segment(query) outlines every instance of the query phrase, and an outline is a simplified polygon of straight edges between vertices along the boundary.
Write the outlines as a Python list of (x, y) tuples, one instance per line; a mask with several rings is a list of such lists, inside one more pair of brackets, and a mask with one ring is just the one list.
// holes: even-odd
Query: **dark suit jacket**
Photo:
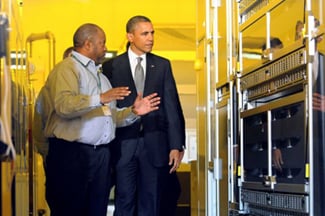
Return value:
[[(122, 141), (127, 139), (138, 138), (141, 123), (143, 125), (144, 141), (146, 150), (148, 151), (149, 159), (155, 166), (167, 166), (169, 158), (169, 153), (171, 149), (177, 149), (182, 150), (185, 145), (185, 122), (174, 78), (172, 72), (170, 61), (166, 59), (150, 53), (146, 55), (147, 63), (145, 77), (145, 85), (143, 95), (144, 97), (155, 92), (161, 97), (161, 102), (158, 110), (141, 117), (141, 120), (129, 126), (121, 128), (117, 128), (116, 135), (116, 140), (117, 144)], [(136, 88), (133, 79), (127, 52), (122, 54), (104, 63), (103, 64), (103, 72), (109, 79), (113, 87), (124, 86), (128, 86), (132, 93), (123, 100), (117, 100), (117, 107), (121, 108), (133, 105), (137, 95)]]
[[(320, 187), (315, 187), (314, 194), (314, 215), (325, 215), (325, 207), (319, 203), (325, 203), (324, 192), (325, 194), (325, 188), (323, 184), (325, 180), (324, 168), (325, 160), (325, 113), (321, 111), (313, 110), (313, 128), (314, 150), (314, 185), (323, 185)], [(317, 57), (318, 59), (318, 75), (315, 84), (313, 91), (325, 96), (325, 59), (324, 54), (320, 53)]]

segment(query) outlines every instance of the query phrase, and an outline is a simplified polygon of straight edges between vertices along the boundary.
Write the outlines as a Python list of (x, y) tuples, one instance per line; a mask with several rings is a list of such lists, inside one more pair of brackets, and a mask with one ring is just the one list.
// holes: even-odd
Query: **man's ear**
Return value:
[(86, 39), (84, 45), (84, 46), (88, 51), (91, 47), (92, 41), (90, 39)]
[(131, 33), (127, 33), (127, 38), (129, 42), (133, 42), (134, 35)]

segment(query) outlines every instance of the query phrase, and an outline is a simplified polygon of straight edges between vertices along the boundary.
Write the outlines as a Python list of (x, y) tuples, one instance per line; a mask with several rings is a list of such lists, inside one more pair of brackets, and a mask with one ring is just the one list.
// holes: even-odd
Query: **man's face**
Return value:
[(141, 55), (152, 51), (152, 49), (154, 41), (154, 31), (152, 23), (148, 22), (140, 22), (138, 23), (137, 23), (133, 32), (127, 34), (127, 37), (131, 45), (131, 47), (132, 51), (136, 53), (137, 55)]
[(107, 49), (106, 48), (106, 37), (104, 32), (100, 31), (99, 30), (95, 38), (93, 39), (91, 44), (92, 48), (91, 47), (92, 58), (96, 63), (100, 63), (103, 59), (105, 55)]

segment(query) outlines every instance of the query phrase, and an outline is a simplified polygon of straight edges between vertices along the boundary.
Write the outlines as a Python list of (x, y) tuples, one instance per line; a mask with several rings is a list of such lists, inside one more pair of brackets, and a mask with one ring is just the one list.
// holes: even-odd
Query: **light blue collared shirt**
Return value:
[[(139, 118), (129, 108), (118, 110), (116, 108), (116, 101), (113, 101), (108, 104), (102, 105), (100, 102), (100, 94), (105, 92), (112, 88), (108, 79), (99, 71), (99, 67), (95, 65), (94, 61), (74, 51), (73, 50), (72, 56), (65, 59), (54, 67), (48, 78), (45, 87), (49, 94), (49, 99), (52, 102), (53, 106), (49, 112), (48, 119), (45, 129), (45, 136), (59, 138), (70, 141), (75, 141), (87, 144), (96, 145), (107, 144), (115, 138), (115, 130), (116, 126), (125, 126), (131, 124)], [(107, 116), (107, 109), (111, 114)]]

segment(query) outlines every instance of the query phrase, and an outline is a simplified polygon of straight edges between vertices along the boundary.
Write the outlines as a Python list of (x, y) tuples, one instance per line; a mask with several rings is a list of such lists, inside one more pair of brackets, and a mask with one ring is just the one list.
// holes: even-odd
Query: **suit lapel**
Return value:
[(126, 81), (125, 85), (129, 86), (129, 87), (132, 92), (136, 92), (136, 89), (130, 66), (129, 58), (127, 53), (125, 53), (124, 58), (123, 56), (121, 63), (120, 61), (121, 67), (120, 65), (121, 70), (117, 72), (120, 73), (118, 76), (122, 77), (122, 80), (126, 80)]
[(151, 54), (149, 53), (147, 53), (146, 58), (146, 62), (147, 60), (146, 65), (147, 63), (146, 67), (146, 71), (145, 84), (144, 93), (146, 93), (146, 89), (148, 89), (148, 87), (146, 87), (152, 84), (151, 81), (153, 80), (152, 77), (154, 74), (155, 69), (156, 71), (156, 65), (155, 65)]
[[(126, 83), (123, 82), (123, 85), (128, 85), (131, 91), (132, 92), (136, 92), (136, 89), (133, 77), (127, 52), (126, 52), (120, 62), (118, 62), (120, 70), (117, 71), (117, 77), (121, 77), (122, 79), (126, 81)], [(146, 89), (152, 84), (150, 80), (153, 80), (154, 71), (156, 70), (156, 66), (153, 59), (151, 54), (149, 52), (146, 56), (146, 69), (145, 78), (144, 91), (143, 95), (146, 95)]]

